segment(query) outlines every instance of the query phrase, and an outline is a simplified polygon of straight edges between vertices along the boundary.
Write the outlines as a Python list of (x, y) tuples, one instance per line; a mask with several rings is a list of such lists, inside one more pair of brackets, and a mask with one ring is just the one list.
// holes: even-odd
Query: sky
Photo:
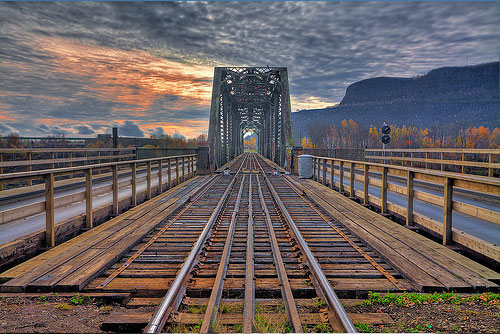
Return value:
[(0, 135), (16, 132), (23, 136), (44, 136), (63, 133), (66, 137), (93, 137), (98, 133), (110, 133), (113, 126), (119, 126), (119, 135), (145, 137), (164, 134), (194, 137), (207, 132), (214, 66), (288, 66), (293, 111), (331, 106), (341, 101), (348, 85), (360, 80), (380, 76), (410, 77), (424, 74), (436, 67), (470, 65), (500, 60), (500, 2), (190, 2), (0, 2)]

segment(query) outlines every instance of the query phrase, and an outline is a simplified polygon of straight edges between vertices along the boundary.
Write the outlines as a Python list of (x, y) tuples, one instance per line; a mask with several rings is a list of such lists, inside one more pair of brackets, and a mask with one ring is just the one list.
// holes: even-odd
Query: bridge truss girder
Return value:
[(286, 153), (287, 147), (292, 144), (291, 111), (287, 67), (215, 67), (214, 74), (208, 139), (210, 150), (210, 159), (212, 168), (218, 168), (242, 153), (244, 149), (243, 136), (245, 132), (250, 131), (257, 133), (258, 137), (257, 151), (264, 156), (282, 166), (290, 166), (290, 161), (286, 161), (288, 157)]

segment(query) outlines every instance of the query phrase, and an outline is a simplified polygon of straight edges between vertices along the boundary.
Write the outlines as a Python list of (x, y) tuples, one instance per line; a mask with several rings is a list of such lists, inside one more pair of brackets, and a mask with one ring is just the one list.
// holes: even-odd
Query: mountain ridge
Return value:
[(337, 106), (320, 109), (303, 110), (292, 113), (292, 119), (295, 142), (306, 134), (310, 124), (319, 122), (324, 123), (338, 124), (344, 119), (351, 119), (364, 126), (374, 125), (378, 126), (385, 122), (399, 126), (415, 126), (421, 128), (439, 126), (452, 131), (474, 126), (500, 127), (500, 94), (499, 79), (500, 62), (493, 62), (484, 64), (456, 67), (443, 67), (431, 70), (426, 74), (411, 78), (393, 77), (383, 77), (369, 78), (353, 83), (347, 87), (345, 96)]

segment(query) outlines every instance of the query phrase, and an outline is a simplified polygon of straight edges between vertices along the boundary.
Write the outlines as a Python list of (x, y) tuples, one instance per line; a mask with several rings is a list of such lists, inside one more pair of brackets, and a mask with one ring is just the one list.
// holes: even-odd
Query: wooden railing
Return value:
[(365, 160), (367, 161), (430, 169), (437, 169), (443, 171), (447, 171), (461, 172), (462, 174), (486, 171), (488, 176), (492, 177), (496, 175), (495, 170), (500, 168), (500, 150), (484, 149), (451, 149), (438, 148), (434, 149), (365, 149)]
[[(150, 199), (152, 195), (152, 169), (156, 166), (158, 182), (156, 186), (157, 193), (163, 192), (166, 184), (166, 189), (171, 188), (174, 183), (178, 185), (185, 180), (194, 176), (196, 169), (196, 154), (187, 155), (118, 162), (45, 170), (4, 174), (0, 174), (0, 184), (31, 180), (43, 178), (45, 185), (45, 202), (31, 204), (2, 212), (1, 219), (3, 223), (45, 211), (46, 219), (46, 242), (48, 247), (55, 246), (55, 233), (54, 214), (55, 208), (79, 201), (85, 200), (86, 204), (85, 222), (87, 228), (93, 228), (93, 216), (92, 201), (93, 197), (111, 191), (112, 195), (112, 212), (115, 216), (119, 213), (118, 206), (118, 188), (131, 185), (131, 205), (137, 205), (137, 183), (145, 178), (137, 178), (137, 171), (141, 168), (146, 171), (146, 193), (145, 198)], [(75, 173), (85, 174), (85, 190), (80, 192), (57, 198), (57, 207), (55, 203), (54, 192), (56, 177)], [(93, 184), (93, 176), (103, 169), (112, 169), (112, 185), (99, 188), (94, 193)], [(120, 173), (131, 173), (131, 178), (124, 181), (119, 181), (118, 177)], [(166, 181), (164, 183), (163, 169), (166, 163), (167, 170)], [(172, 178), (172, 171), (175, 167), (175, 179)]]
[[(453, 211), (461, 213), (489, 222), (500, 225), (500, 210), (495, 211), (452, 199), (454, 192), (466, 192), (471, 196), (480, 201), (486, 198), (500, 207), (500, 180), (495, 178), (412, 168), (374, 163), (314, 156), (313, 160), (314, 164), (314, 179), (354, 198), (360, 199), (363, 204), (377, 206), (382, 213), (393, 214), (403, 218), (408, 226), (418, 224), (434, 234), (442, 237), (443, 244), (450, 244), (454, 242), (500, 262), (500, 247), (483, 242), (477, 238), (452, 228), (453, 221), (452, 217)], [(440, 206), (443, 211), (443, 218), (441, 222), (414, 211), (414, 199)], [(406, 206), (402, 206), (389, 202), (387, 197), (388, 191), (406, 196)], [(443, 196), (438, 196), (424, 190), (429, 187), (442, 188)], [(368, 193), (371, 185), (381, 189), (381, 198)], [(406, 187), (396, 183), (389, 182), (389, 178), (405, 183)], [(356, 189), (356, 181), (363, 183), (363, 190)], [(419, 183), (421, 190), (414, 190), (415, 181)], [(345, 178), (350, 180), (348, 188), (344, 182)]]
[[(24, 171), (29, 171), (45, 169), (52, 169), (69, 167), (115, 161), (132, 160), (136, 158), (136, 148), (99, 148), (95, 149), (79, 148), (2, 148), (0, 151), (0, 174)], [(32, 186), (33, 178), (26, 182), (28, 186)], [(70, 178), (74, 175), (70, 173), (66, 176)], [(5, 189), (2, 183), (0, 191)]]

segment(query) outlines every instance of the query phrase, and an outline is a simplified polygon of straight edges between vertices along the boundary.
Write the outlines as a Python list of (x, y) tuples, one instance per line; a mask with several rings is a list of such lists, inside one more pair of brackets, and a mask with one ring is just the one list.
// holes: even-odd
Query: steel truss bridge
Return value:
[(214, 73), (208, 141), (210, 149), (210, 159), (212, 168), (218, 168), (243, 153), (244, 147), (243, 135), (248, 132), (253, 132), (258, 135), (257, 146), (258, 153), (282, 166), (290, 166), (290, 161), (287, 161), (287, 146), (292, 146), (291, 113), (290, 98), (287, 67), (216, 67)]

